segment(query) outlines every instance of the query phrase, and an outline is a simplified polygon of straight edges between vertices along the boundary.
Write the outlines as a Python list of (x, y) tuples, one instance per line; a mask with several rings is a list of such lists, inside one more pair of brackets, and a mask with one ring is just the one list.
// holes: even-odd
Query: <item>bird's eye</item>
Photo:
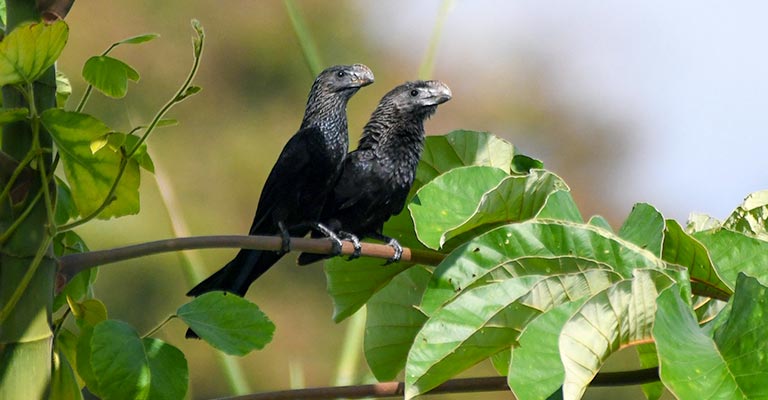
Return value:
[(412, 97), (416, 97), (419, 93), (418, 91), (414, 89), (415, 90), (411, 90), (410, 94)]
[(336, 75), (338, 76), (336, 77), (343, 77), (345, 75), (343, 71), (338, 71)]

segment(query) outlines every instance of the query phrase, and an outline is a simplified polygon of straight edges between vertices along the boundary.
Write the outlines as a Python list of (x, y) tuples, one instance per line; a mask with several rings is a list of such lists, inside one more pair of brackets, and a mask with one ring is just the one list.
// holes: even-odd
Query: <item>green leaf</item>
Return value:
[(566, 221), (578, 223), (582, 223), (584, 220), (569, 190), (563, 190), (556, 190), (547, 197), (543, 206), (536, 215), (536, 218), (541, 219), (550, 219)]
[(50, 67), (55, 63), (66, 44), (68, 36), (68, 25), (63, 21), (57, 21), (51, 24), (41, 23), (28, 23), (19, 25), (0, 42), (0, 86), (19, 83), (30, 83), (36, 80)]
[(474, 213), (484, 194), (497, 185), (505, 177), (509, 175), (499, 168), (480, 166), (471, 166), (454, 169), (441, 175), (419, 189), (414, 198), (408, 206), (413, 219), (416, 233), (420, 241), (430, 248), (437, 249), (441, 247), (445, 240), (447, 230), (458, 227)]
[[(106, 147), (93, 154), (90, 147), (93, 140), (109, 133), (110, 129), (100, 121), (86, 114), (65, 111), (58, 109), (49, 109), (42, 113), (42, 122), (51, 134), (59, 150), (66, 177), (71, 186), (72, 196), (81, 215), (88, 215), (95, 211), (105, 200), (116, 178), (122, 159), (121, 154)], [(139, 190), (140, 177), (138, 163), (132, 159), (128, 163), (114, 194), (114, 200), (98, 215), (103, 219), (139, 213)]]
[(387, 285), (396, 275), (412, 266), (413, 264), (400, 262), (384, 266), (381, 259), (363, 257), (352, 261), (347, 261), (339, 256), (325, 262), (325, 272), (327, 279), (327, 290), (331, 296), (334, 305), (333, 320), (339, 322), (354, 314), (358, 309), (364, 305), (373, 294)]
[(764, 241), (768, 241), (768, 190), (764, 190), (753, 193), (746, 197), (744, 201), (728, 218), (723, 224), (724, 228), (745, 234)]
[(128, 38), (115, 43), (114, 45), (125, 44), (138, 44), (150, 41), (160, 37), (160, 35), (155, 33), (150, 33), (148, 34), (144, 34)]
[[(67, 303), (67, 296), (72, 300), (77, 301), (93, 297), (93, 284), (97, 278), (98, 272), (98, 268), (90, 268), (79, 273), (69, 280), (61, 291), (57, 293), (53, 303), (53, 308), (54, 312)], [(87, 247), (80, 237), (73, 231), (68, 231), (63, 233), (58, 234), (54, 240), (55, 254), (60, 256), (88, 251)]]
[(198, 93), (202, 90), (202, 88), (198, 86), (190, 86), (185, 89), (183, 93), (177, 94), (179, 95), (175, 98), (175, 102), (179, 102), (184, 100), (191, 96), (192, 96)]
[(691, 213), (688, 219), (686, 226), (686, 232), (690, 234), (697, 232), (710, 230), (720, 228), (722, 224), (720, 221), (706, 214), (696, 213)]
[(739, 273), (743, 272), (758, 279), (765, 284), (768, 284), (768, 246), (767, 242), (733, 231), (723, 229), (713, 231), (697, 232), (692, 236), (702, 243), (709, 250), (709, 254), (721, 276), (731, 288), (734, 284)]
[[(658, 367), (659, 364), (656, 347), (654, 343), (644, 343), (636, 346), (636, 348), (641, 368), (649, 368)], [(641, 388), (648, 400), (658, 400), (662, 395), (664, 391), (664, 385), (660, 382), (644, 383)]]
[(55, 209), (55, 221), (57, 225), (61, 225), (78, 216), (78, 211), (74, 202), (70, 188), (65, 182), (57, 177), (55, 177), (56, 185), (57, 187)]
[(518, 399), (543, 399), (547, 398), (561, 387), (564, 379), (565, 373), (560, 357), (559, 346), (559, 336), (564, 325), (587, 299), (583, 298), (578, 300), (562, 304), (546, 312), (528, 324), (524, 329), (519, 338), (519, 345), (512, 348), (511, 361), (507, 367), (508, 384)]
[(151, 377), (151, 382), (148, 400), (183, 399), (188, 389), (189, 376), (187, 362), (182, 352), (175, 347), (158, 339), (152, 338), (144, 338), (142, 341), (149, 365)]
[(270, 342), (274, 332), (275, 326), (260, 309), (257, 305), (241, 297), (223, 292), (210, 292), (202, 295), (177, 309), (177, 315), (201, 338), (216, 348), (230, 355), (244, 355), (255, 349), (260, 349)]
[(636, 269), (634, 273), (634, 277), (618, 283), (590, 298), (564, 326), (559, 338), (559, 347), (565, 372), (563, 391), (563, 399), (579, 399), (608, 357), (622, 347), (638, 341), (650, 339), (656, 308), (656, 299), (660, 292), (676, 283), (672, 277), (660, 271), (645, 269)]
[(514, 156), (514, 147), (510, 143), (487, 132), (480, 132), (461, 130), (457, 130), (441, 136), (427, 136), (425, 143), (425, 147), (416, 174), (416, 180), (413, 187), (416, 189), (443, 173), (451, 169), (463, 166), (478, 165), (489, 166), (499, 168), (508, 172)]
[(560, 304), (594, 294), (621, 279), (619, 275), (607, 270), (593, 270), (572, 274), (556, 275), (547, 277), (535, 275), (509, 279), (465, 291), (452, 302), (437, 310), (428, 320), (417, 336), (409, 353), (406, 368), (406, 398), (410, 398), (428, 391), (462, 371), (490, 356), (511, 346), (516, 343), (520, 333), (528, 323), (545, 311)]
[(515, 154), (513, 157), (511, 167), (512, 172), (514, 173), (523, 175), (528, 174), (535, 169), (544, 169), (544, 164), (540, 160), (521, 154)]
[(111, 399), (141, 400), (149, 398), (151, 377), (149, 362), (141, 339), (133, 327), (124, 322), (116, 320), (106, 320), (94, 326), (91, 341), (91, 365), (94, 373), (99, 383), (99, 391), (100, 397)]
[(768, 289), (753, 278), (740, 274), (737, 281), (731, 312), (723, 324), (714, 331), (714, 340), (706, 330), (700, 328), (691, 308), (676, 291), (668, 290), (659, 297), (653, 336), (656, 342), (660, 359), (660, 375), (665, 386), (678, 398), (732, 398), (755, 399), (768, 397), (768, 351), (765, 334), (768, 329), (768, 319), (764, 318), (768, 310)]
[(398, 275), (383, 289), (371, 297), (367, 304), (367, 319), (365, 332), (364, 351), (367, 362), (371, 370), (378, 381), (387, 381), (395, 379), (398, 373), (404, 368), (408, 352), (417, 334), (427, 318), (417, 307), (431, 274), (428, 270), (419, 266), (415, 266)]
[(10, 123), (24, 120), (28, 117), (29, 111), (27, 108), (13, 108), (9, 109), (0, 109), (0, 127)]
[(633, 206), (632, 211), (618, 232), (619, 236), (649, 251), (658, 257), (661, 257), (665, 226), (665, 222), (662, 214), (651, 205), (643, 203), (638, 203)]
[(493, 272), (515, 277), (517, 273), (510, 261), (538, 262), (548, 259), (566, 262), (562, 264), (542, 264), (541, 274), (559, 273), (558, 265), (566, 267), (575, 263), (575, 268), (591, 268), (597, 264), (611, 269), (628, 278), (634, 268), (648, 268), (665, 269), (665, 264), (651, 253), (609, 232), (589, 225), (568, 223), (563, 221), (543, 221), (533, 220), (504, 226), (486, 233), (457, 248), (437, 267), (422, 302), (422, 308), (429, 316), (435, 310), (458, 295), (465, 288), (499, 278)]
[(79, 303), (75, 302), (71, 299), (68, 298), (67, 301), (78, 325), (81, 329), (87, 326), (90, 327), (94, 327), (108, 318), (106, 306), (99, 299), (87, 299)]
[[(143, 142), (135, 152), (132, 157), (139, 165), (141, 167), (149, 172), (154, 173), (154, 164), (148, 152), (148, 148), (146, 142)], [(135, 147), (140, 139), (138, 136), (132, 135), (125, 135), (123, 147), (126, 153)]]
[(124, 62), (108, 56), (93, 56), (85, 64), (83, 68), (82, 74), (85, 81), (106, 95), (113, 98), (121, 98), (126, 96), (128, 80), (139, 81), (139, 76), (138, 72)]
[(602, 216), (598, 215), (594, 215), (589, 219), (588, 224), (594, 226), (601, 228), (610, 232), (613, 232), (613, 229), (608, 221)]
[(69, 362), (65, 356), (58, 352), (54, 352), (53, 357), (53, 369), (50, 386), (48, 400), (82, 400), (83, 396), (76, 380), (74, 372)]
[(84, 381), (90, 392), (100, 397), (100, 393), (99, 383), (93, 369), (91, 362), (91, 356), (92, 352), (91, 347), (91, 341), (93, 334), (93, 327), (87, 326), (81, 330), (77, 343), (76, 352), (76, 368), (78, 376)]
[(730, 285), (722, 279), (721, 275), (715, 267), (705, 246), (693, 237), (684, 232), (681, 226), (675, 220), (667, 220), (664, 235), (662, 258), (669, 263), (686, 267), (693, 281), (691, 285), (695, 288), (697, 293), (707, 294), (720, 299), (727, 299), (732, 293), (732, 284)]
[[(74, 334), (73, 332), (66, 328), (62, 328), (55, 337), (54, 346), (54, 350), (67, 360), (70, 366), (73, 367), (77, 365), (77, 351), (79, 337)], [(75, 378), (79, 389), (85, 386), (85, 382), (81, 379), (79, 375), (75, 374)]]
[[(469, 218), (465, 219), (460, 225), (447, 229), (440, 238), (441, 246), (448, 240), (468, 231), (477, 232), (477, 227), (486, 227), (485, 231), (503, 224), (527, 220), (536, 216), (549, 200), (550, 195), (568, 189), (564, 182), (557, 176), (549, 172), (541, 170), (535, 170), (531, 174), (523, 176), (510, 176), (505, 178), (497, 185), (483, 194), (478, 205)], [(445, 174), (429, 183), (425, 188), (440, 179), (449, 174)]]
[(71, 84), (67, 76), (58, 70), (56, 72), (56, 106), (59, 108), (64, 108), (69, 97), (71, 96), (72, 90)]

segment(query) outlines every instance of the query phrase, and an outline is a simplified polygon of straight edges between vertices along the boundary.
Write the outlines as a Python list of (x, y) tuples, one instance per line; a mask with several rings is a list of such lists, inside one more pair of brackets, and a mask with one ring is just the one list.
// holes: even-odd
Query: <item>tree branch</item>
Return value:
[[(260, 393), (240, 396), (221, 398), (217, 400), (267, 400), (310, 399), (314, 400), (344, 398), (352, 399), (359, 398), (403, 397), (405, 386), (403, 382), (384, 382), (375, 384), (331, 387), (321, 387)], [(449, 380), (426, 394), (462, 393), (500, 391), (509, 391), (506, 376), (492, 377), (468, 378)], [(658, 381), (659, 377), (657, 367), (632, 371), (598, 373), (592, 382), (590, 386), (621, 386), (636, 385)]]
[[(259, 250), (276, 251), (281, 249), (282, 238), (278, 236), (261, 236), (229, 235), (227, 236), (203, 236), (168, 239), (111, 249), (73, 254), (62, 256), (59, 260), (60, 271), (65, 277), (67, 281), (80, 272), (86, 269), (102, 265), (154, 254), (183, 250), (213, 248), (242, 248)], [(291, 238), (290, 247), (291, 251), (297, 251), (320, 254), (332, 254), (332, 245), (330, 241), (325, 239)], [(414, 250), (404, 247), (401, 261), (428, 265), (436, 265), (444, 258), (444, 254), (430, 251)], [(381, 244), (363, 243), (361, 255), (371, 257), (388, 259), (395, 254), (391, 246)], [(341, 254), (350, 255), (355, 251), (351, 242), (343, 241)]]

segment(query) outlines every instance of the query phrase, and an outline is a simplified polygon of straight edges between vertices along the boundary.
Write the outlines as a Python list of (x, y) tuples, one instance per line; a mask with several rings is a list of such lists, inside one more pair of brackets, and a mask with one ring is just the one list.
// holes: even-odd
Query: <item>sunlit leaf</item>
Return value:
[(187, 363), (183, 353), (175, 347), (158, 339), (152, 338), (144, 338), (142, 341), (147, 359), (151, 377), (151, 382), (148, 400), (180, 399), (184, 398), (188, 388), (189, 377)]
[(484, 194), (497, 185), (508, 173), (498, 168), (481, 166), (472, 166), (453, 169), (439, 176), (419, 189), (415, 197), (408, 206), (414, 221), (417, 236), (422, 243), (433, 249), (439, 249), (444, 242), (446, 231), (459, 226), (465, 221), (472, 216)]
[(583, 217), (580, 212), (570, 191), (563, 189), (555, 191), (546, 197), (545, 203), (537, 213), (535, 218), (542, 219), (550, 219), (581, 223), (584, 221)]
[(461, 130), (457, 130), (441, 136), (427, 136), (424, 151), (417, 169), (415, 187), (417, 188), (441, 174), (451, 169), (463, 166), (478, 165), (489, 166), (499, 168), (508, 172), (514, 156), (514, 147), (510, 143), (487, 132), (480, 132)]
[[(602, 264), (626, 277), (631, 276), (633, 268), (648, 268), (665, 269), (665, 264), (651, 253), (605, 230), (588, 225), (570, 223), (562, 221), (531, 221), (507, 225), (488, 232), (466, 243), (455, 250), (438, 266), (423, 299), (422, 308), (428, 315), (468, 287), (495, 277), (488, 274), (494, 270), (512, 274), (510, 270), (501, 270), (509, 261), (534, 258), (551, 259), (564, 258), (588, 266)], [(558, 270), (543, 270), (542, 274), (558, 273)]]
[(50, 67), (55, 63), (66, 44), (68, 36), (68, 27), (66, 23), (60, 20), (51, 24), (41, 23), (28, 23), (19, 25), (0, 42), (0, 86), (24, 82), (31, 83), (37, 79)]
[[(88, 215), (96, 210), (105, 200), (117, 176), (122, 158), (121, 153), (105, 147), (93, 154), (90, 146), (94, 139), (107, 135), (111, 130), (102, 122), (86, 114), (65, 111), (58, 109), (48, 109), (42, 115), (42, 122), (51, 134), (58, 148), (66, 176), (71, 188), (73, 199), (81, 215)], [(114, 194), (114, 198), (99, 215), (100, 219), (139, 213), (139, 187), (140, 179), (138, 163), (134, 159), (129, 161)]]
[(53, 367), (48, 398), (50, 400), (82, 400), (83, 396), (76, 380), (74, 372), (69, 362), (65, 356), (58, 352), (53, 352)]
[(587, 387), (609, 356), (625, 346), (637, 341), (650, 339), (656, 308), (656, 299), (661, 292), (675, 283), (672, 277), (660, 271), (643, 269), (636, 269), (634, 273), (634, 277), (618, 283), (590, 298), (564, 326), (559, 339), (559, 347), (565, 372), (563, 387), (563, 396), (565, 400), (580, 399)]
[(62, 108), (65, 106), (67, 101), (71, 95), (72, 91), (71, 83), (66, 75), (58, 70), (56, 72), (56, 107)]
[(409, 353), (406, 368), (406, 399), (428, 391), (462, 371), (500, 351), (508, 348), (517, 342), (520, 333), (530, 321), (555, 306), (597, 293), (620, 279), (620, 275), (608, 270), (593, 270), (578, 273), (548, 276), (534, 275), (504, 280), (465, 291), (452, 302), (439, 309), (431, 316), (417, 336)]
[(618, 232), (619, 236), (649, 251), (658, 257), (661, 257), (662, 243), (664, 238), (665, 222), (662, 214), (651, 205), (643, 203), (639, 203), (634, 205), (631, 212)]
[(141, 339), (135, 329), (125, 322), (114, 320), (105, 320), (94, 327), (91, 342), (91, 365), (95, 376), (99, 383), (99, 393), (103, 398), (112, 399), (140, 400), (148, 398), (150, 390), (151, 376), (149, 362)]
[(121, 98), (125, 96), (127, 91), (128, 80), (138, 81), (140, 77), (137, 71), (125, 63), (117, 59), (107, 56), (95, 56), (88, 59), (83, 68), (82, 74), (85, 81), (101, 92), (110, 97), (117, 98)]
[(768, 329), (768, 319), (764, 318), (768, 310), (768, 289), (756, 280), (739, 274), (730, 314), (714, 332), (700, 328), (690, 306), (674, 291), (670, 290), (662, 294), (657, 301), (658, 307), (653, 335), (657, 345), (660, 358), (660, 374), (663, 382), (677, 398), (726, 398), (755, 399), (768, 397), (768, 386), (764, 384), (768, 379), (768, 349), (765, 334)]
[(724, 228), (739, 232), (768, 242), (768, 190), (764, 190), (753, 193), (746, 197), (744, 201), (726, 220), (723, 224)]
[(160, 35), (155, 33), (148, 33), (150, 34), (145, 34), (132, 37), (122, 40), (115, 44), (138, 44), (150, 41), (160, 37)]
[(740, 233), (724, 229), (711, 231), (698, 232), (692, 235), (707, 248), (710, 256), (720, 275), (731, 288), (734, 284), (739, 273), (743, 272), (758, 279), (764, 284), (768, 284), (768, 242)]

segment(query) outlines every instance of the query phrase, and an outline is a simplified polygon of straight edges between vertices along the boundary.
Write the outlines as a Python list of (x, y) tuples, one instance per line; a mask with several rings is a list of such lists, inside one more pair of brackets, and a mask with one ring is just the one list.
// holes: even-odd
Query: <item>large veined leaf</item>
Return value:
[(661, 271), (637, 268), (634, 272), (634, 277), (621, 282), (591, 297), (563, 327), (559, 341), (559, 348), (565, 372), (563, 387), (563, 396), (565, 400), (580, 399), (587, 387), (608, 357), (622, 347), (638, 341), (650, 339), (656, 308), (656, 300), (660, 292), (673, 285), (677, 280)]
[(665, 386), (679, 398), (763, 399), (768, 397), (768, 344), (765, 334), (768, 330), (768, 319), (764, 318), (768, 310), (768, 289), (753, 278), (740, 274), (738, 278), (730, 312), (723, 324), (716, 329), (713, 336), (711, 330), (700, 328), (689, 304), (674, 290), (664, 291), (657, 301), (658, 307), (653, 335), (657, 345), (660, 361), (660, 375)]
[(18, 26), (0, 42), (0, 86), (25, 82), (30, 83), (36, 80), (49, 68), (55, 63), (66, 44), (68, 37), (68, 25), (63, 21), (57, 21), (51, 24), (41, 23), (32, 23), (22, 24)]
[(658, 257), (661, 257), (662, 244), (664, 237), (665, 222), (663, 217), (660, 212), (650, 205), (643, 203), (638, 203), (633, 208), (630, 214), (618, 232), (619, 236), (649, 251)]
[(722, 278), (732, 287), (739, 273), (743, 272), (758, 279), (764, 284), (768, 284), (768, 246), (768, 242), (740, 233), (724, 229), (711, 231), (697, 232), (692, 236), (705, 245)]
[[(651, 253), (609, 232), (594, 226), (558, 221), (542, 221), (533, 220), (504, 226), (488, 232), (468, 242), (454, 250), (436, 269), (422, 303), (422, 309), (429, 315), (435, 310), (458, 295), (464, 289), (478, 283), (489, 280), (488, 272), (509, 261), (521, 258), (554, 258), (563, 257), (583, 260), (589, 265), (603, 263), (624, 277), (630, 277), (634, 268), (648, 268), (665, 269), (665, 263)], [(557, 273), (557, 270), (544, 270), (542, 274)]]
[(417, 307), (431, 274), (428, 270), (419, 266), (415, 266), (398, 275), (383, 289), (370, 298), (366, 306), (367, 318), (365, 331), (364, 350), (367, 362), (375, 377), (380, 381), (393, 380), (404, 367), (407, 355), (416, 335), (428, 318)]
[(682, 266), (687, 268), (692, 279), (692, 287), (700, 294), (706, 294), (719, 299), (727, 299), (732, 293), (732, 287), (722, 279), (721, 275), (715, 267), (705, 246), (693, 237), (685, 232), (675, 220), (667, 220), (664, 235), (662, 258), (669, 263)]
[(524, 327), (543, 312), (558, 305), (597, 293), (621, 279), (620, 275), (608, 270), (592, 270), (578, 273), (549, 276), (534, 275), (509, 279), (468, 290), (433, 314), (418, 334), (409, 353), (406, 368), (406, 398), (410, 398), (428, 391), (460, 372), (500, 351), (507, 349), (515, 343)]
[[(88, 215), (96, 210), (105, 200), (117, 176), (123, 157), (120, 152), (106, 147), (94, 153), (90, 150), (92, 141), (105, 135), (111, 131), (104, 123), (86, 114), (64, 111), (60, 109), (48, 109), (41, 116), (44, 125), (51, 134), (59, 151), (66, 176), (69, 183), (74, 201), (81, 215)], [(120, 181), (114, 193), (114, 200), (103, 210), (99, 214), (99, 218), (107, 218), (139, 213), (139, 186), (140, 182), (139, 165), (134, 159), (127, 160), (127, 165)]]
[(538, 212), (535, 217), (539, 219), (549, 219), (560, 220), (578, 223), (584, 222), (584, 219), (575, 202), (570, 190), (561, 189), (555, 191), (547, 196), (543, 205)]
[(726, 220), (723, 224), (724, 228), (735, 231), (766, 241), (768, 241), (768, 190), (764, 190), (753, 193), (746, 197), (744, 201)]
[(497, 185), (508, 173), (498, 168), (482, 166), (471, 166), (453, 169), (437, 177), (419, 189), (415, 197), (408, 206), (413, 219), (417, 236), (422, 243), (433, 249), (439, 249), (444, 242), (448, 230), (459, 226), (477, 211), (478, 204), (486, 192)]
[[(502, 224), (522, 221), (535, 217), (546, 204), (549, 196), (555, 192), (568, 189), (564, 182), (557, 176), (545, 170), (533, 170), (529, 175), (515, 176), (507, 176), (491, 188), (485, 190), (479, 199), (470, 196), (471, 188), (482, 187), (480, 176), (471, 169), (481, 167), (471, 167), (464, 169), (456, 169), (440, 176), (421, 188), (417, 194), (418, 202), (410, 203), (409, 208), (415, 221), (418, 237), (431, 248), (441, 247), (450, 239), (485, 225), (489, 229)], [(466, 172), (448, 183), (446, 178), (454, 176), (454, 172)], [(451, 207), (459, 204), (462, 207)], [(470, 186), (467, 182), (474, 182)]]
[(327, 281), (327, 290), (331, 296), (334, 305), (333, 320), (339, 322), (350, 316), (366, 303), (372, 295), (387, 285), (392, 278), (413, 265), (409, 263), (397, 263), (384, 266), (381, 259), (364, 257), (353, 261), (347, 261), (340, 257), (336, 257), (325, 262), (325, 270)]
[(418, 188), (439, 175), (451, 169), (463, 166), (480, 165), (496, 167), (509, 172), (514, 155), (514, 147), (510, 143), (487, 132), (480, 132), (461, 130), (457, 130), (441, 136), (427, 136), (425, 143), (425, 147), (417, 171), (414, 187)]
[(559, 346), (559, 337), (563, 326), (567, 321), (588, 298), (584, 298), (560, 305), (546, 312), (528, 324), (524, 329), (519, 338), (519, 344), (511, 349), (511, 359), (507, 366), (508, 385), (518, 400), (532, 400), (548, 398), (562, 386), (565, 373), (560, 357)]

